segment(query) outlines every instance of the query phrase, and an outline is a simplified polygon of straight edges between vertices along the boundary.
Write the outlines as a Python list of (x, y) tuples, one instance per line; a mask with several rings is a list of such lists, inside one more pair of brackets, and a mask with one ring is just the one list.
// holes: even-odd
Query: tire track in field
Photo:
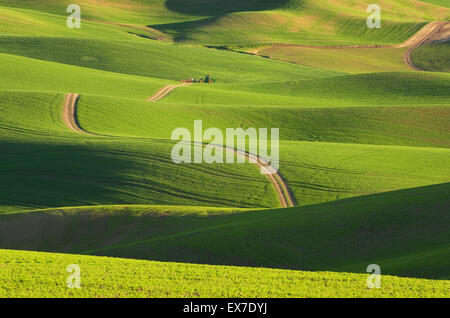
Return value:
[(168, 85), (159, 90), (156, 94), (151, 97), (147, 99), (147, 101), (156, 102), (167, 96), (167, 95), (175, 89), (179, 87), (186, 87), (191, 85), (193, 83), (183, 83), (181, 84), (173, 85)]

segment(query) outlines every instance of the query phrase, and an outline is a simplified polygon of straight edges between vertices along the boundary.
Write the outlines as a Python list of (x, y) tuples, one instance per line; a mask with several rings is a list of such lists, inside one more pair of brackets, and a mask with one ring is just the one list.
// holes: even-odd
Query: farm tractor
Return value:
[(182, 82), (193, 83), (207, 83), (211, 84), (216, 82), (216, 80), (211, 77), (209, 76), (211, 75), (206, 75), (205, 78), (201, 78), (198, 80), (193, 78), (185, 80), (181, 80)]
[(205, 78), (201, 78), (199, 81), (199, 83), (207, 83), (211, 84), (215, 82), (215, 78), (214, 80), (211, 76), (210, 78), (210, 75), (206, 75)]

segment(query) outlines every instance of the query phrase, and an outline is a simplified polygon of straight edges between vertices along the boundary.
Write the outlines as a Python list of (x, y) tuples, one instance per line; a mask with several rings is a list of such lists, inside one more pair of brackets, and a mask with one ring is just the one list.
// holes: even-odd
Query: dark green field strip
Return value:
[(68, 143), (64, 141), (56, 142), (1, 142), (3, 151), (8, 154), (0, 157), (2, 164), (0, 169), (2, 177), (0, 203), (6, 209), (11, 202), (21, 202), (20, 207), (48, 207), (108, 204), (162, 204), (218, 206), (265, 207), (277, 206), (275, 193), (270, 184), (263, 175), (258, 174), (258, 170), (250, 165), (195, 165), (183, 166), (177, 165), (170, 160), (171, 143), (154, 141), (125, 141), (113, 140), (106, 142), (92, 138), (91, 142)]

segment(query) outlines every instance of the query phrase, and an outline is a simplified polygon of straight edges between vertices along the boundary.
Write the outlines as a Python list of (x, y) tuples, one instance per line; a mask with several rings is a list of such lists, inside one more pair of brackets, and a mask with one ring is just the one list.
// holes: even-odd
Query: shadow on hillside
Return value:
[(149, 25), (147, 26), (160, 31), (166, 34), (171, 34), (173, 42), (182, 42), (192, 40), (190, 37), (192, 30), (200, 29), (201, 28), (215, 25), (219, 19), (223, 17), (223, 15), (217, 16), (209, 18), (203, 18), (198, 20), (173, 23), (153, 25)]
[[(188, 205), (192, 204), (208, 206), (238, 206), (245, 207), (256, 206), (250, 202), (243, 202), (236, 200), (231, 196), (218, 196), (201, 192), (200, 186), (189, 188), (180, 184), (187, 184), (192, 176), (200, 174), (217, 177), (217, 165), (177, 165), (170, 158), (172, 143), (165, 140), (134, 140), (130, 144), (112, 139), (94, 138), (82, 139), (74, 134), (73, 144), (66, 143), (69, 139), (56, 139), (50, 142), (34, 142), (0, 141), (0, 215), (6, 211), (44, 207), (56, 207), (131, 204), (151, 204), (164, 205), (171, 204)], [(228, 171), (228, 175), (238, 179), (244, 176)], [(257, 178), (261, 182), (267, 182), (262, 178)], [(175, 176), (177, 181), (171, 181)], [(42, 138), (49, 137), (43, 134)]]
[(309, 206), (284, 209), (255, 211), (216, 216), (170, 214), (170, 208), (160, 213), (152, 213), (145, 207), (106, 207), (70, 209), (64, 208), (46, 211), (0, 215), (0, 248), (72, 253), (163, 261), (292, 269), (365, 273), (368, 264), (379, 264), (384, 274), (409, 277), (436, 278), (448, 277), (449, 260), (448, 253), (448, 194), (450, 183), (383, 193)]
[(286, 6), (291, 0), (212, 0), (166, 0), (165, 6), (171, 11), (193, 15), (206, 16), (214, 16), (227, 14), (235, 12), (248, 11), (253, 11), (272, 10)]
[[(120, 203), (121, 199), (114, 199), (118, 192), (114, 186), (126, 181), (114, 176), (121, 172), (129, 170), (132, 164), (117, 156), (106, 154), (107, 149), (99, 149), (99, 145), (67, 144), (59, 144), (40, 142), (9, 142), (1, 141), (0, 146), (2, 150), (0, 154), (0, 172), (2, 179), (0, 186), (0, 206), (27, 206), (31, 207), (48, 206), (58, 206), (89, 205), (93, 202), (106, 203), (113, 201)], [(125, 200), (132, 199), (129, 195)]]

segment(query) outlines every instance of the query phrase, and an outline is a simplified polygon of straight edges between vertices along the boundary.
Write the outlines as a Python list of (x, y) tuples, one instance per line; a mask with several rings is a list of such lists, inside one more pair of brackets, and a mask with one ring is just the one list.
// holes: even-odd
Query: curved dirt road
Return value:
[(78, 100), (80, 95), (75, 93), (70, 93), (68, 94), (67, 94), (65, 99), (63, 111), (63, 115), (62, 117), (64, 122), (69, 129), (75, 132), (85, 134), (91, 134), (81, 128), (77, 120), (77, 115), (76, 117), (77, 108), (76, 110)]
[(179, 87), (186, 87), (191, 85), (193, 83), (183, 83), (181, 84), (173, 85), (168, 85), (164, 87), (156, 93), (156, 94), (146, 100), (149, 101), (156, 102), (160, 100), (169, 94), (170, 92)]
[[(292, 207), (295, 205), (294, 200), (289, 191), (286, 183), (278, 172), (268, 163), (258, 156), (234, 149), (219, 145), (215, 145), (213, 146), (224, 151), (234, 152), (239, 156), (243, 156), (251, 162), (257, 165), (261, 170), (265, 172), (267, 177), (274, 187), (278, 197), (281, 207)], [(66, 95), (63, 111), (63, 121), (70, 130), (77, 133), (92, 135), (96, 135), (97, 134), (90, 133), (82, 129), (78, 122), (76, 108), (80, 94), (71, 93)], [(148, 99), (154, 101), (159, 100), (168, 94), (172, 90), (180, 86), (188, 86), (192, 83), (185, 83), (178, 85), (169, 85), (160, 90), (157, 94), (154, 95), (155, 99)]]
[(403, 57), (406, 64), (411, 68), (418, 71), (425, 71), (415, 66), (413, 62), (411, 55), (413, 51), (422, 45), (427, 43), (433, 37), (439, 34), (440, 31), (448, 24), (450, 24), (450, 22), (444, 21), (437, 22), (432, 22), (428, 24), (423, 28), (414, 36), (404, 43), (397, 47), (410, 47), (405, 53)]

